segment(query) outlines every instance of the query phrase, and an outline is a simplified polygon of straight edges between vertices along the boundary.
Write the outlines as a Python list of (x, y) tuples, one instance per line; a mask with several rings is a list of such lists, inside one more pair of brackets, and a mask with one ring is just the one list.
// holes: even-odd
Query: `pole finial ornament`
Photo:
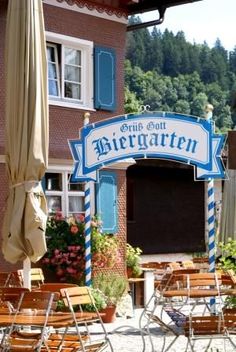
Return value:
[(214, 108), (212, 104), (208, 103), (205, 107), (205, 110), (206, 116), (205, 116), (207, 120), (211, 120), (213, 113)]
[(85, 112), (84, 115), (84, 126), (88, 124), (89, 124), (90, 113), (89, 112)]

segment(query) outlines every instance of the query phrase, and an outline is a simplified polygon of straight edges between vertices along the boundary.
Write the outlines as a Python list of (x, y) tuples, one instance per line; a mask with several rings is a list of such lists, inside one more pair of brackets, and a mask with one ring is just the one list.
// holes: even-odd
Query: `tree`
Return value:
[(125, 112), (128, 113), (134, 113), (139, 111), (140, 107), (142, 104), (142, 102), (138, 100), (135, 93), (134, 92), (130, 92), (128, 88), (126, 86), (125, 88)]
[(191, 114), (197, 116), (201, 117), (205, 117), (205, 108), (208, 101), (207, 97), (205, 93), (198, 93), (192, 102), (191, 107)]
[(190, 114), (191, 111), (189, 102), (185, 100), (181, 99), (177, 101), (174, 107), (174, 111), (178, 113), (186, 114)]

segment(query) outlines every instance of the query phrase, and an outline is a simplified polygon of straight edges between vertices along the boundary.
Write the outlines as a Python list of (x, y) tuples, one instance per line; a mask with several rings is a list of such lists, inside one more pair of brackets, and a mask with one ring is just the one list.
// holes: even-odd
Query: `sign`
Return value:
[(123, 159), (130, 158), (138, 159), (143, 158), (159, 158), (182, 162), (195, 166), (195, 179), (224, 178), (225, 173), (221, 157), (221, 149), (223, 145), (224, 136), (214, 134), (214, 125), (207, 120), (187, 115), (163, 112), (153, 113), (150, 112), (137, 115), (135, 114), (120, 116), (84, 126), (81, 130), (81, 140), (70, 140), (69, 143), (75, 164), (72, 181), (76, 182), (81, 181), (96, 180), (96, 171), (102, 167)]

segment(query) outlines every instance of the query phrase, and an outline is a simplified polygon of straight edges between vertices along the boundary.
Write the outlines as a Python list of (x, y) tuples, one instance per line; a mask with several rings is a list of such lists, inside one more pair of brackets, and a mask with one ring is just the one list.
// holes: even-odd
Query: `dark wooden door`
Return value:
[(193, 168), (176, 163), (164, 161), (154, 161), (142, 160), (127, 170), (127, 232), (128, 242), (135, 246), (140, 246), (146, 254), (159, 253), (196, 252), (205, 250), (205, 233), (204, 229), (205, 225), (204, 196), (204, 182), (194, 182)]

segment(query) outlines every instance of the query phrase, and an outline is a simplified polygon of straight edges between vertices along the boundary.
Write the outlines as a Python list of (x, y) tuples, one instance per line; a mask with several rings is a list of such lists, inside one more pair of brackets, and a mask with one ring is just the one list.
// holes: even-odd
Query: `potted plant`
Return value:
[[(102, 291), (97, 288), (92, 288), (91, 286), (90, 291), (92, 298), (93, 296), (94, 303), (98, 311), (100, 311), (106, 308), (107, 306), (107, 301), (106, 297)], [(95, 311), (94, 307), (95, 306), (91, 304), (87, 304), (84, 306), (84, 310), (91, 312)]]
[(121, 276), (115, 273), (109, 273), (109, 275), (105, 273), (98, 273), (93, 280), (93, 288), (99, 289), (106, 297), (106, 301), (107, 307), (101, 311), (106, 314), (102, 317), (103, 321), (107, 323), (115, 320), (116, 306), (127, 289), (128, 285), (127, 279), (123, 276)]
[(141, 261), (141, 256), (142, 250), (138, 247), (134, 247), (127, 243), (126, 246), (126, 258), (127, 276), (130, 277), (138, 277), (142, 274)]
[(112, 269), (121, 259), (119, 248), (119, 242), (116, 235), (111, 234), (107, 234), (102, 232), (101, 227), (101, 222), (98, 216), (94, 216), (91, 222), (92, 227), (91, 238), (91, 243), (92, 263), (93, 269), (107, 268)]

